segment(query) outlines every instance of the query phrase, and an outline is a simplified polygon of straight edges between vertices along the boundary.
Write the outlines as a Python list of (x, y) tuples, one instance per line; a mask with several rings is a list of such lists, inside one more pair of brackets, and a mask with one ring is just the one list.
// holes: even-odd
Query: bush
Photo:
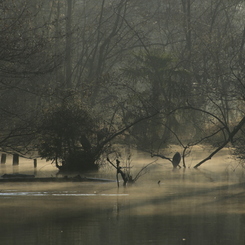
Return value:
[(45, 112), (39, 132), (39, 139), (38, 150), (41, 157), (55, 162), (57, 167), (62, 171), (81, 171), (93, 169), (98, 169), (96, 162), (98, 155), (93, 150), (93, 141), (96, 137), (96, 127), (93, 119), (88, 112), (88, 111), (78, 104), (73, 103), (72, 105), (60, 105)]

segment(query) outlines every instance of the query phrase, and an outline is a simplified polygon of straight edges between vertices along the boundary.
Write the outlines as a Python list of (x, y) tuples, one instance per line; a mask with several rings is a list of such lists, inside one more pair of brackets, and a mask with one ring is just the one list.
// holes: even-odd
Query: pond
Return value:
[[(170, 163), (162, 159), (158, 159), (157, 163), (151, 166), (148, 173), (140, 178), (134, 185), (123, 188), (121, 183), (118, 189), (116, 182), (104, 183), (97, 182), (55, 183), (0, 183), (0, 234), (1, 244), (46, 244), (131, 244), (177, 245), (181, 244), (216, 245), (245, 244), (245, 210), (244, 206), (245, 198), (245, 178), (243, 168), (224, 151), (210, 161), (202, 165), (198, 170), (191, 168), (201, 156), (201, 151), (195, 158), (187, 159), (188, 163), (186, 169), (181, 168), (173, 171)], [(1, 167), (2, 173), (18, 172), (23, 173), (33, 173), (32, 162), (26, 160), (17, 167), (13, 169), (10, 162)], [(46, 162), (39, 162), (36, 173), (38, 177), (55, 175), (56, 169)], [(138, 154), (132, 163), (136, 172), (143, 166), (153, 160), (148, 155)], [(98, 174), (90, 173), (89, 176), (115, 179), (115, 171), (111, 169), (102, 169)]]

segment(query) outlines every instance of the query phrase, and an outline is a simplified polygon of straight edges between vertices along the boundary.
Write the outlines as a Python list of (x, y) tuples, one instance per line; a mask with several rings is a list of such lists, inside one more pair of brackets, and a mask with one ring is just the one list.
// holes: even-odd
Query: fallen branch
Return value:
[(218, 152), (225, 147), (228, 143), (233, 141), (233, 138), (242, 127), (245, 123), (245, 115), (240, 122), (239, 122), (237, 126), (235, 126), (233, 130), (229, 135), (228, 139), (226, 141), (225, 140), (221, 146), (220, 146), (214, 151), (206, 158), (204, 159), (200, 162), (194, 166), (194, 168), (198, 168), (200, 165), (209, 160)]

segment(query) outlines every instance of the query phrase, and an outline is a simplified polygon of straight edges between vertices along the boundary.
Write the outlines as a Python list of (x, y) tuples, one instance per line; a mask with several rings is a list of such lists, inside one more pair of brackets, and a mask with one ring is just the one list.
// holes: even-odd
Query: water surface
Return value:
[[(223, 153), (204, 165), (197, 171), (190, 166), (174, 171), (169, 163), (159, 158), (156, 164), (152, 165), (148, 173), (140, 178), (135, 185), (125, 188), (121, 186), (118, 190), (116, 183), (94, 183), (90, 182), (80, 183), (0, 183), (0, 230), (1, 244), (84, 244), (157, 244), (162, 245), (195, 244), (206, 245), (219, 244), (226, 245), (235, 244), (239, 245), (245, 243), (244, 232), (245, 228), (244, 189), (245, 185), (243, 169), (232, 159)], [(56, 170), (51, 166), (44, 163), (38, 165), (37, 176), (50, 176), (55, 174)], [(153, 160), (145, 156), (133, 161), (135, 173), (145, 164)], [(108, 174), (108, 169), (95, 174), (91, 172), (90, 177), (103, 177), (115, 179), (115, 174), (113, 168)], [(31, 163), (27, 161), (18, 167), (18, 173), (29, 173), (33, 171)], [(1, 168), (2, 174), (13, 170), (11, 164)], [(189, 162), (196, 159), (189, 159)]]

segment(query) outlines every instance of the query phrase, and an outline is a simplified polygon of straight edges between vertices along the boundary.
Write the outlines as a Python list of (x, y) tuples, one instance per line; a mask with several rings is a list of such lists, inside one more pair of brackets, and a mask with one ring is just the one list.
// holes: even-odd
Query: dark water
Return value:
[[(234, 171), (237, 163), (223, 155), (216, 158), (198, 170), (190, 168), (173, 171), (170, 165), (160, 160), (149, 169), (149, 173), (140, 178), (134, 186), (117, 188), (116, 183), (25, 183), (0, 183), (0, 244), (82, 244), (160, 244), (172, 245), (185, 244), (216, 245), (245, 244), (245, 184), (243, 170), (240, 166)], [(50, 166), (40, 165), (37, 172), (38, 177), (54, 174), (56, 170)], [(90, 176), (115, 178), (114, 172), (108, 173), (102, 170), (99, 174)], [(144, 158), (133, 163), (135, 170), (151, 160)], [(33, 171), (28, 163), (20, 164), (18, 171), (23, 172)], [(10, 163), (0, 170), (4, 172), (13, 171)]]

